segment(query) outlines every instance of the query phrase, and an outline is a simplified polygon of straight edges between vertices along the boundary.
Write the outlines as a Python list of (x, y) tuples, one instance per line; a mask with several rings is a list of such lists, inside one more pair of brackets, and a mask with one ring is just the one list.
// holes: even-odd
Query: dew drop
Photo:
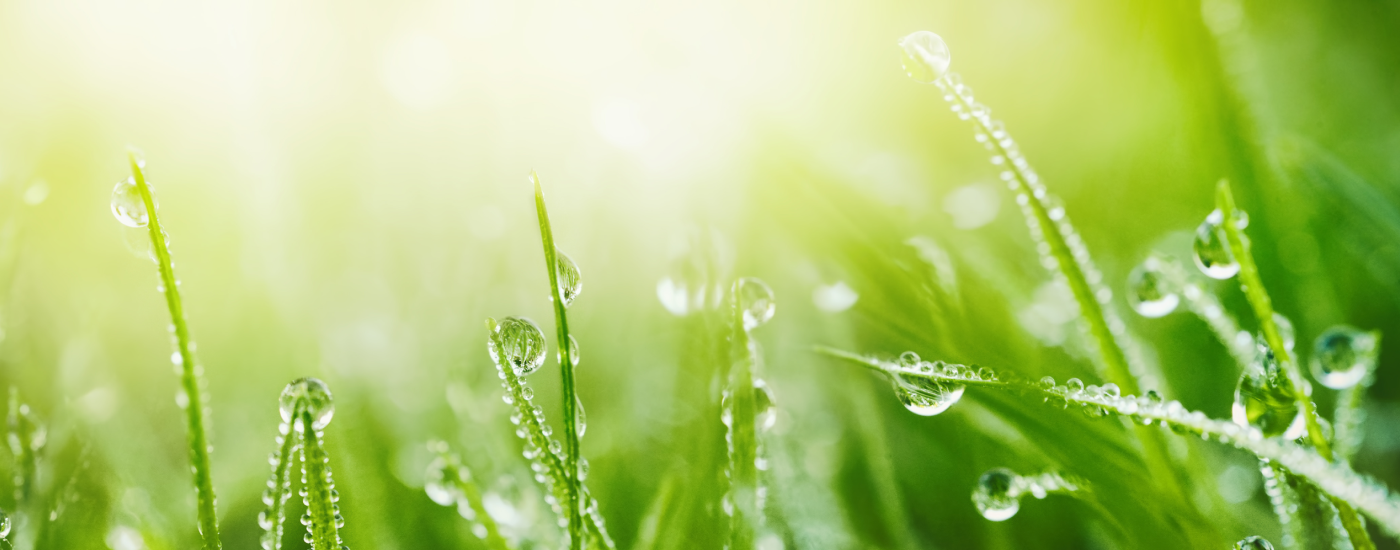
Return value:
[(1239, 272), (1240, 267), (1227, 241), (1222, 227), (1223, 215), (1219, 210), (1213, 210), (1197, 229), (1193, 246), (1193, 258), (1198, 268), (1207, 276), (1216, 279), (1229, 279)]
[(149, 221), (149, 216), (145, 203), (140, 194), (134, 177), (129, 177), (116, 184), (112, 192), (111, 199), (111, 209), (113, 214), (120, 223), (132, 228), (146, 227)]
[(932, 416), (942, 413), (959, 401), (965, 389), (965, 385), (938, 382), (921, 378), (909, 377), (894, 375), (892, 379), (896, 395), (904, 406), (912, 412), (921, 416)]
[(590, 465), (586, 458), (579, 457), (578, 466), (578, 479), (583, 482), (588, 476), (590, 469)]
[(447, 460), (442, 457), (437, 457), (428, 465), (425, 476), (425, 491), (431, 500), (442, 506), (450, 506), (456, 501), (455, 488), (451, 486), (446, 474), (447, 466)]
[(1234, 550), (1274, 550), (1273, 546), (1270, 542), (1263, 538), (1258, 536), (1249, 536), (1235, 543)]
[(1076, 378), (1072, 378), (1066, 381), (1066, 387), (1069, 392), (1074, 393), (1078, 393), (1084, 390), (1084, 384), (1080, 379)]
[(1128, 279), (1128, 297), (1130, 304), (1137, 313), (1147, 318), (1158, 318), (1173, 312), (1180, 302), (1179, 289), (1169, 278), (1164, 261), (1154, 256), (1150, 256), (1141, 264), (1132, 270)]
[(305, 429), (300, 422), (292, 422), (297, 412), (303, 410), (311, 415), (313, 430), (323, 430), (333, 418), (334, 408), (332, 395), (326, 384), (318, 379), (308, 377), (295, 380), (285, 387), (279, 399), (280, 413), (284, 421), (292, 423), (300, 432)]
[(576, 433), (579, 438), (583, 437), (587, 429), (587, 418), (585, 410), (579, 397), (576, 393), (575, 398), (575, 425)]
[(1377, 361), (1378, 343), (1375, 335), (1349, 326), (1342, 325), (1330, 328), (1319, 335), (1314, 344), (1310, 365), (1314, 378), (1323, 385), (1333, 389), (1344, 389), (1354, 386), (1367, 376)]
[(12, 529), (12, 521), (8, 514), (0, 510), (0, 538), (6, 538)]
[(1306, 428), (1303, 417), (1293, 393), (1293, 386), (1272, 352), (1261, 337), (1256, 342), (1256, 356), (1252, 364), (1247, 367), (1238, 382), (1232, 409), (1232, 419), (1237, 425), (1257, 427), (1265, 437), (1282, 436), (1290, 440), (1302, 436)]
[(917, 82), (926, 84), (931, 83), (946, 74), (950, 63), (950, 53), (944, 40), (938, 35), (929, 31), (918, 31), (903, 38), (899, 43), (903, 53), (902, 60), (903, 67), (908, 75)]
[(555, 252), (557, 273), (560, 297), (564, 306), (569, 307), (581, 291), (582, 285), (581, 275), (578, 266), (571, 258), (556, 247)]
[(1012, 517), (1019, 511), (1019, 492), (1017, 488), (1019, 477), (1012, 471), (1002, 468), (997, 468), (986, 472), (980, 477), (972, 495), (972, 499), (980, 514), (985, 518), (991, 521), (1003, 521)]
[[(579, 348), (577, 341), (572, 334), (568, 336), (569, 347), (569, 358), (572, 366), (577, 367), (580, 361)], [(561, 352), (556, 354), (556, 359), (562, 364), (563, 360)]]
[(506, 317), (497, 325), (495, 337), (488, 339), (488, 347), (493, 360), (499, 365), (506, 366), (515, 370), (522, 375), (528, 375), (538, 370), (545, 360), (546, 344), (543, 332), (532, 320), (520, 317)]
[(906, 351), (901, 354), (899, 358), (899, 362), (906, 367), (913, 367), (919, 364), (921, 360), (920, 356), (916, 353), (912, 351)]
[(774, 398), (771, 390), (764, 379), (753, 379), (755, 426), (761, 430), (769, 430), (776, 422), (776, 410)]
[(757, 278), (745, 277), (738, 280), (738, 298), (745, 330), (752, 330), (764, 324), (772, 318), (775, 312), (775, 304), (773, 291), (767, 284)]
[(1293, 324), (1288, 318), (1274, 311), (1272, 318), (1277, 328), (1285, 349), (1291, 353), (1295, 346), (1295, 338), (1296, 332)]

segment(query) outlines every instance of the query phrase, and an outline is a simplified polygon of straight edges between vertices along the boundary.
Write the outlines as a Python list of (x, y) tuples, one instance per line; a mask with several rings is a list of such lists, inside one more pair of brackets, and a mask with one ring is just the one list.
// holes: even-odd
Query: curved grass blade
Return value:
[(181, 371), (181, 384), (184, 397), (189, 450), (197, 496), (197, 506), (199, 529), (206, 550), (222, 550), (219, 529), (209, 455), (211, 448), (205, 428), (206, 412), (204, 385), (193, 351), (192, 340), (185, 316), (168, 246), (168, 237), (161, 227), (154, 198), (144, 176), (144, 162), (139, 160), (135, 152), (128, 154), (136, 189), (149, 217), (147, 225), (161, 281), (161, 285), (171, 317)]
[(551, 286), (551, 301), (554, 307), (557, 329), (557, 344), (560, 355), (561, 385), (563, 394), (565, 431), (563, 435), (565, 452), (564, 463), (564, 474), (566, 485), (566, 505), (571, 549), (578, 550), (582, 549), (583, 521), (580, 508), (580, 481), (578, 477), (578, 466), (580, 459), (579, 441), (577, 427), (577, 411), (574, 405), (578, 400), (575, 384), (574, 367), (566, 311), (567, 306), (561, 289), (558, 251), (555, 245), (541, 185), (537, 175), (532, 171), (530, 179), (534, 187), (536, 207), (547, 270)]
[(302, 406), (296, 419), (301, 437), (300, 449), (303, 478), (303, 501), (307, 508), (309, 517), (308, 533), (313, 550), (342, 550), (341, 540), (338, 532), (344, 521), (335, 502), (340, 498), (335, 490), (329, 463), (329, 457), (324, 448), (322, 431), (315, 426), (312, 412)]
[[(291, 494), (291, 466), (298, 448), (298, 438), (292, 434), (290, 423), (284, 421), (279, 424), (279, 435), (275, 438), (279, 450), (270, 457), (272, 472), (262, 496), (263, 503), (266, 507), (260, 514), (258, 519), (260, 528), (264, 531), (260, 542), (263, 550), (281, 550), (286, 507), (285, 505)], [(294, 416), (301, 415), (299, 409)]]
[[(1326, 492), (1338, 509), (1343, 525), (1350, 535), (1356, 527), (1364, 530), (1356, 511), (1365, 513), (1393, 537), (1400, 539), (1400, 498), (1385, 485), (1356, 473), (1348, 465), (1329, 461), (1315, 450), (1278, 438), (1265, 438), (1257, 428), (1209, 418), (1202, 412), (1186, 410), (1177, 400), (1164, 403), (1151, 397), (1120, 396), (1117, 391), (1090, 392), (1051, 383), (1036, 384), (1011, 376), (1000, 376), (985, 369), (971, 369), (957, 365), (931, 365), (905, 366), (839, 350), (818, 347), (819, 353), (856, 363), (886, 375), (920, 378), (939, 384), (954, 384), (1022, 393), (1065, 407), (1076, 406), (1096, 415), (1111, 414), (1130, 418), (1144, 425), (1159, 425), (1179, 434), (1192, 434), (1236, 447), (1277, 463)], [(1350, 518), (1344, 511), (1352, 510)], [(1359, 540), (1353, 536), (1353, 545)]]
[[(501, 534), (497, 522), (485, 507), (482, 495), (469, 470), (461, 461), (460, 456), (450, 452), (445, 441), (429, 442), (429, 449), (435, 452), (439, 455), (429, 467), (428, 478), (429, 485), (438, 484), (432, 490), (441, 491), (445, 494), (433, 497), (439, 504), (450, 505), (457, 504), (461, 516), (473, 523), (473, 532), (484, 541), (486, 546), (493, 550), (511, 550), (511, 546)], [(463, 504), (467, 506), (466, 510), (461, 509)]]

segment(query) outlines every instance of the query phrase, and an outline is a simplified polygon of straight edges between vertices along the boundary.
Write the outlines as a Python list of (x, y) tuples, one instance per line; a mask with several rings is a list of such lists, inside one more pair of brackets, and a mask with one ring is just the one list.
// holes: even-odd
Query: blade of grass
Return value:
[(754, 397), (753, 370), (755, 351), (744, 321), (740, 293), (741, 280), (731, 286), (732, 362), (729, 384), (729, 415), (730, 447), (729, 451), (730, 489), (728, 497), (732, 506), (730, 549), (749, 550), (754, 547), (755, 539), (754, 523), (760, 512), (757, 505), (758, 471), (756, 466), (757, 454), (756, 414)]
[(189, 449), (197, 498), (199, 529), (205, 550), (222, 550), (209, 455), (211, 447), (205, 428), (205, 407), (200, 374), (193, 351), (192, 341), (179, 292), (165, 233), (161, 227), (152, 193), (145, 180), (142, 164), (134, 152), (127, 155), (136, 185), (149, 217), (147, 226), (155, 254), (166, 302), (172, 321), (181, 367), (181, 385), (187, 400), (185, 407)]
[(960, 374), (950, 375), (937, 369), (923, 370), (917, 367), (908, 367), (840, 350), (818, 347), (818, 353), (855, 363), (883, 374), (922, 378), (943, 384), (961, 384), (966, 386), (1017, 392), (1040, 398), (1047, 403), (1097, 408), (1106, 413), (1133, 418), (1145, 425), (1156, 424), (1166, 427), (1179, 434), (1195, 434), (1205, 439), (1213, 439), (1252, 453), (1262, 459), (1274, 461), (1323, 490), (1338, 509), (1340, 518), (1355, 546), (1360, 541), (1363, 545), (1355, 548), (1375, 548), (1369, 538), (1357, 539), (1353, 529), (1365, 530), (1356, 510), (1366, 513), (1393, 537), (1400, 539), (1400, 498), (1382, 483), (1357, 474), (1348, 465), (1334, 462), (1323, 457), (1316, 451), (1279, 438), (1265, 438), (1257, 428), (1209, 418), (1203, 413), (1186, 410), (1177, 400), (1166, 403), (1143, 397), (1108, 395), (1069, 390), (1063, 385), (1046, 387), (1011, 376), (980, 376), (976, 370), (960, 366)]
[(472, 511), (474, 518), (470, 519), (483, 528), (485, 535), (483, 539), (487, 548), (494, 550), (511, 550), (511, 546), (500, 533), (499, 526), (494, 518), (485, 507), (482, 495), (470, 472), (456, 454), (448, 452), (446, 444), (440, 443), (439, 457), (443, 465), (443, 479), (450, 483), (460, 499), (464, 499)]
[[(277, 438), (278, 449), (272, 469), (272, 474), (268, 481), (268, 485), (263, 495), (264, 504), (268, 507), (260, 514), (259, 523), (265, 532), (260, 543), (264, 550), (281, 550), (283, 536), (286, 502), (290, 496), (291, 468), (298, 438), (292, 433), (290, 423), (284, 421), (279, 424), (279, 434)], [(293, 418), (300, 417), (300, 410), (294, 412)]]
[(323, 434), (314, 426), (312, 413), (305, 408), (301, 408), (299, 420), (302, 439), (300, 447), (302, 454), (301, 459), (303, 470), (303, 489), (306, 493), (305, 502), (311, 521), (307, 527), (312, 539), (312, 550), (341, 550), (341, 541), (338, 531), (342, 520), (339, 516), (329, 464), (329, 458), (323, 446)]
[[(1264, 286), (1250, 249), (1250, 243), (1236, 224), (1236, 205), (1228, 181), (1222, 180), (1217, 187), (1216, 203), (1223, 216), (1222, 226), (1232, 252), (1240, 266), (1239, 277), (1242, 288), (1260, 323), (1263, 334), (1291, 381), (1295, 397), (1306, 424), (1309, 442), (1316, 448), (1320, 456), (1329, 461), (1335, 460), (1331, 444), (1323, 432), (1319, 422), (1315, 404), (1310, 397), (1310, 384), (1303, 376), (1301, 370), (1284, 345), (1283, 338), (1275, 321), (1271, 300)], [(1374, 545), (1351, 504), (1344, 500), (1333, 497), (1332, 501), (1337, 508), (1342, 523), (1356, 550), (1374, 549)]]

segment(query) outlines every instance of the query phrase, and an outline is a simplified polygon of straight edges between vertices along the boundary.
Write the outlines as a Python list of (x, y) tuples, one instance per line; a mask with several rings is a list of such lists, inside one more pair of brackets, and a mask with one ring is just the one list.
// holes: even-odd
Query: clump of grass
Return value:
[(481, 492), (468, 468), (455, 453), (451, 453), (446, 442), (434, 441), (428, 444), (428, 449), (437, 455), (427, 468), (425, 480), (425, 491), (434, 502), (444, 506), (456, 506), (460, 515), (472, 523), (472, 533), (486, 543), (487, 547), (496, 550), (510, 550), (514, 547), (502, 536), (498, 525), (485, 506)]
[(119, 222), (130, 227), (147, 227), (152, 246), (153, 257), (158, 267), (161, 290), (171, 317), (171, 328), (176, 348), (172, 360), (180, 370), (181, 390), (177, 401), (185, 412), (189, 451), (197, 497), (198, 525), (205, 550), (222, 550), (209, 455), (211, 448), (205, 426), (208, 421), (207, 401), (202, 370), (193, 352), (194, 347), (179, 291), (179, 281), (174, 274), (168, 236), (162, 228), (158, 215), (158, 206), (144, 175), (145, 162), (134, 150), (128, 156), (132, 177), (117, 184), (112, 193), (111, 210)]

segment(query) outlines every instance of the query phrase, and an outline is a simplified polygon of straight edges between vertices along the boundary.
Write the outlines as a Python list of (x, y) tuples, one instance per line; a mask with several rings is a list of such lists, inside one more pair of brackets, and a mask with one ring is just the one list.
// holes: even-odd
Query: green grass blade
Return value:
[(577, 550), (582, 548), (583, 521), (580, 506), (580, 483), (578, 477), (578, 467), (580, 454), (578, 434), (576, 425), (577, 415), (574, 405), (577, 401), (574, 372), (565, 304), (562, 298), (559, 276), (557, 253), (541, 185), (537, 175), (532, 171), (530, 178), (534, 187), (536, 207), (545, 259), (551, 287), (551, 301), (554, 307), (557, 329), (557, 344), (559, 351), (564, 410), (564, 422), (565, 472), (567, 495), (566, 505), (571, 548)]
[(311, 520), (307, 527), (312, 539), (312, 550), (339, 550), (341, 546), (339, 530), (342, 520), (335, 503), (338, 497), (334, 490), (334, 485), (329, 464), (329, 457), (324, 447), (322, 432), (314, 427), (312, 412), (302, 408), (299, 412), (301, 443), (300, 447), (303, 479), (304, 502)]
[(181, 367), (181, 386), (187, 401), (185, 405), (189, 450), (197, 496), (197, 506), (199, 529), (206, 550), (222, 550), (219, 530), (209, 455), (211, 447), (205, 428), (206, 419), (203, 386), (193, 351), (192, 340), (183, 309), (165, 232), (161, 228), (153, 195), (145, 180), (142, 166), (134, 153), (129, 153), (129, 162), (137, 188), (149, 217), (148, 228), (167, 306), (171, 316)]
[[(291, 468), (297, 447), (298, 438), (291, 431), (290, 423), (282, 421), (279, 425), (279, 434), (277, 438), (278, 450), (272, 463), (272, 472), (263, 495), (263, 500), (266, 507), (259, 517), (259, 523), (264, 532), (261, 541), (262, 550), (281, 550), (286, 507), (286, 502), (290, 496)], [(293, 417), (301, 415), (299, 411)]]
[(1249, 451), (1262, 459), (1276, 462), (1327, 493), (1341, 515), (1343, 523), (1357, 548), (1372, 547), (1369, 538), (1357, 538), (1357, 529), (1365, 533), (1355, 512), (1360, 511), (1374, 520), (1391, 536), (1400, 539), (1400, 497), (1383, 484), (1355, 473), (1348, 465), (1327, 460), (1315, 450), (1278, 438), (1265, 438), (1257, 428), (1209, 418), (1202, 412), (1186, 410), (1178, 401), (1163, 402), (1145, 397), (1121, 396), (1070, 390), (1065, 385), (1049, 386), (1029, 382), (1010, 375), (979, 375), (976, 370), (962, 367), (956, 375), (940, 370), (906, 366), (830, 348), (819, 347), (815, 351), (836, 358), (846, 360), (883, 374), (922, 378), (936, 382), (1022, 393), (1047, 402), (1100, 410), (1104, 413), (1127, 417), (1145, 425), (1159, 425), (1179, 434), (1193, 434)]
[(753, 369), (756, 354), (750, 335), (744, 326), (743, 309), (740, 297), (740, 282), (736, 281), (731, 287), (732, 327), (732, 366), (728, 385), (730, 446), (729, 451), (730, 489), (727, 497), (732, 506), (730, 548), (737, 550), (749, 550), (754, 547), (755, 537), (754, 526), (761, 512), (757, 504), (758, 487), (756, 418), (754, 394)]

